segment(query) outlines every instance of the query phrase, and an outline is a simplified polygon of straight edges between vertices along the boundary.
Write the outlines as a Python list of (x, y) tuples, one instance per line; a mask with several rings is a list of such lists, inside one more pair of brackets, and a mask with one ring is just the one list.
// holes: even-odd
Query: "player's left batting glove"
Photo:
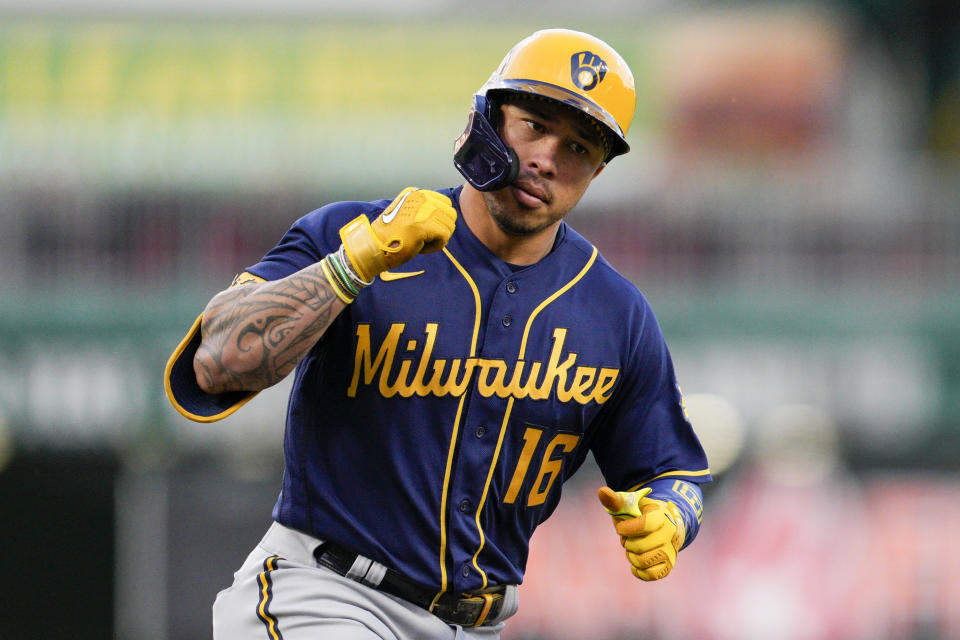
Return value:
[(370, 281), (380, 273), (403, 264), (420, 253), (427, 253), (442, 249), (454, 231), (457, 213), (448, 197), (437, 192), (409, 187), (402, 191), (372, 223), (362, 214), (342, 227), (339, 232), (346, 253), (353, 268), (362, 280)]
[(646, 581), (658, 580), (668, 575), (676, 563), (678, 551), (683, 547), (686, 533), (684, 521), (678, 508), (670, 502), (646, 497), (652, 489), (646, 488), (632, 492), (616, 492), (608, 487), (602, 487), (598, 493), (600, 501), (613, 518), (616, 530), (620, 537), (633, 573), (637, 578)]

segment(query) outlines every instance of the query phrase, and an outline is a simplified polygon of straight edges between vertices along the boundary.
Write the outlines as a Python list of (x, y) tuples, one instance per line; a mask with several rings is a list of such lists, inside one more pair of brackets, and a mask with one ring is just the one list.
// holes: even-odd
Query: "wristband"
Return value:
[(352, 280), (360, 288), (364, 288), (372, 285), (374, 280), (364, 281), (354, 269), (350, 262), (347, 258), (344, 245), (342, 243), (337, 252), (338, 258)]
[(365, 281), (358, 276), (351, 266), (345, 255), (343, 244), (338, 250), (326, 255), (321, 262), (321, 269), (335, 295), (346, 304), (350, 304), (359, 294), (362, 289), (371, 285), (373, 281)]
[(337, 277), (336, 272), (330, 265), (329, 256), (335, 254), (330, 254), (320, 261), (321, 270), (331, 289), (340, 300), (346, 304), (350, 304), (354, 300), (356, 296), (346, 290), (346, 286), (341, 279)]

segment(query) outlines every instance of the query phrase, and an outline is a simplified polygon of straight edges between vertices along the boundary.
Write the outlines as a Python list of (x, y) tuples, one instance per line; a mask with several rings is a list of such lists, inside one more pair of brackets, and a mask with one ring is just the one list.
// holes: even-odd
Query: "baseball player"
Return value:
[(608, 162), (629, 150), (625, 138), (635, 107), (634, 79), (624, 60), (606, 43), (585, 33), (554, 29), (536, 32), (516, 45), (474, 98), (466, 129), (455, 143), (454, 163), (466, 180), (458, 187), (435, 190), (408, 188), (391, 200), (331, 203), (300, 218), (262, 260), (241, 272), (231, 287), (214, 296), (169, 360), (165, 377), (168, 397), (182, 414), (201, 423), (227, 417), (260, 390), (294, 372), (284, 437), (285, 471), (272, 525), (213, 605), (214, 636), (219, 639), (394, 638), (495, 638), (516, 609), (531, 534), (557, 507), (563, 484), (592, 452), (608, 486), (599, 489), (600, 505), (611, 514), (632, 573), (644, 581), (666, 577), (699, 530), (703, 508), (699, 484), (710, 480), (705, 455), (685, 415), (669, 352), (653, 312), (642, 295), (563, 219)]

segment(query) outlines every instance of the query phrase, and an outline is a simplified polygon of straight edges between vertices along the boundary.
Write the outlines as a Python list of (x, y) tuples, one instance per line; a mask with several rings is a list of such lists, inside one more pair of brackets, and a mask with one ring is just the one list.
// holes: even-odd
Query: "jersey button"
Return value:
[(461, 574), (464, 578), (469, 577), (470, 573), (470, 566), (468, 565), (463, 565), (461, 569)]
[(513, 281), (508, 281), (506, 284), (506, 289), (508, 293), (512, 294), (516, 292), (517, 290), (517, 286), (515, 282)]
[(468, 512), (471, 509), (472, 505), (471, 501), (468, 499), (463, 499), (459, 504), (459, 510), (464, 513)]
[(513, 320), (512, 317), (513, 316), (507, 315), (502, 318), (502, 323), (504, 327), (508, 327), (512, 324)]
[(487, 430), (485, 426), (478, 426), (475, 432), (475, 437), (479, 439), (483, 437), (486, 434)]

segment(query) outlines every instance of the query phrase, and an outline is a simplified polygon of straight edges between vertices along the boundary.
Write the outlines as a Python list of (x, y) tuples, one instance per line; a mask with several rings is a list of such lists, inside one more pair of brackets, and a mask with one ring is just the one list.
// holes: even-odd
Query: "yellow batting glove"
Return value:
[(346, 253), (351, 265), (361, 279), (369, 282), (380, 273), (403, 264), (418, 254), (437, 251), (443, 248), (453, 232), (458, 214), (448, 197), (437, 192), (409, 187), (402, 191), (372, 224), (364, 214), (359, 216), (342, 227), (339, 232)]
[(597, 494), (601, 503), (613, 518), (616, 530), (620, 537), (633, 573), (637, 578), (646, 581), (658, 580), (668, 575), (676, 563), (678, 553), (685, 541), (685, 525), (679, 509), (673, 503), (645, 497), (652, 491), (646, 488), (633, 492), (616, 492), (608, 487), (602, 487)]

